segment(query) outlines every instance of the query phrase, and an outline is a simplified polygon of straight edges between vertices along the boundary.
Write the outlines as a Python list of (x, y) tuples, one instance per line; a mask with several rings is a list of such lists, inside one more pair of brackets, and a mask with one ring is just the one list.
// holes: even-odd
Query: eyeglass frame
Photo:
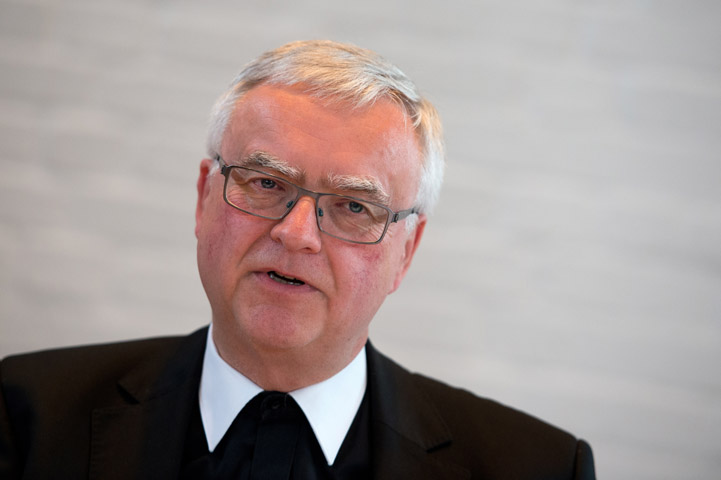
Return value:
[[(316, 220), (316, 224), (320, 232), (343, 241), (356, 244), (369, 245), (379, 244), (385, 236), (389, 228), (390, 224), (398, 222), (413, 214), (418, 214), (420, 210), (416, 207), (398, 211), (394, 211), (386, 205), (351, 196), (333, 193), (316, 192), (297, 185), (281, 177), (259, 170), (243, 166), (226, 164), (220, 155), (216, 155), (215, 159), (218, 163), (220, 167), (220, 173), (225, 177), (223, 189), (223, 199), (230, 206), (245, 213), (261, 218), (272, 220), (282, 220), (291, 212), (298, 202), (303, 196), (308, 196), (314, 200), (314, 215)], [(229, 180), (231, 170), (235, 168), (259, 173), (293, 186), (298, 190), (298, 194), (290, 207), (286, 209), (285, 213), (279, 217), (271, 217), (262, 215), (245, 210), (230, 202), (227, 196), (227, 187)], [(324, 196), (331, 196), (349, 199), (381, 208), (388, 212), (387, 219), (382, 232), (378, 240), (371, 242), (358, 241), (345, 238), (335, 235), (324, 230), (320, 224), (318, 200)]]

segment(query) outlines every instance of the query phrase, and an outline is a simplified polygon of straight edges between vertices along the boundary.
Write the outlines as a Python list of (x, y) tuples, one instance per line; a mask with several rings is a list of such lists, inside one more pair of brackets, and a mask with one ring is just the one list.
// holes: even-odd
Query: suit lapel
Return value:
[(412, 478), (417, 479), (470, 479), (470, 472), (459, 465), (438, 462), (432, 453), (450, 447), (453, 438), (443, 419), (433, 404), (414, 382), (411, 374), (375, 350), (369, 342), (367, 346), (368, 364), (368, 379), (371, 398), (371, 443), (374, 479)]
[(178, 477), (188, 425), (193, 408), (197, 408), (198, 387), (207, 332), (207, 328), (198, 331), (186, 338), (168, 355), (155, 357), (124, 376), (118, 383), (119, 393), (124, 400), (123, 404), (93, 410), (91, 440), (90, 479), (169, 479)]
[[(207, 327), (184, 339), (172, 353), (154, 358), (129, 373), (117, 383), (123, 403), (94, 410), (92, 420), (90, 470), (90, 479), (174, 479), (178, 477), (189, 420), (197, 403), (198, 388), (207, 333)], [(367, 344), (368, 378), (371, 406), (371, 441), (373, 478), (378, 480), (402, 478), (427, 479), (468, 479), (471, 473), (458, 465), (438, 462), (432, 453), (449, 447), (452, 442), (451, 433), (434, 405), (414, 383), (412, 375)]]

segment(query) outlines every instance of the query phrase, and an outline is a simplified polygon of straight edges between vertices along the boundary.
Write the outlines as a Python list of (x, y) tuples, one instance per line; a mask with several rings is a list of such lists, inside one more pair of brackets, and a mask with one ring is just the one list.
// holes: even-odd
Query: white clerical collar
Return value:
[[(322, 382), (290, 392), (292, 396), (302, 409), (312, 428), (324, 454), (328, 464), (332, 465), (361, 404), (366, 388), (367, 377), (365, 348), (363, 348), (353, 361), (334, 376)], [(200, 384), (199, 397), (201, 416), (209, 450), (214, 450), (241, 409), (263, 389), (234, 369), (221, 358), (212, 340), (212, 323), (208, 333)]]

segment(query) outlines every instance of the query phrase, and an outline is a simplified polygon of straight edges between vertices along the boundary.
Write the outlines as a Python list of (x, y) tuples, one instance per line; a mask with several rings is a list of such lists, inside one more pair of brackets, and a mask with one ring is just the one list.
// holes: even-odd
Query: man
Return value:
[(212, 309), (212, 325), (184, 338), (167, 338), (45, 352), (9, 358), (3, 362), (0, 413), (0, 477), (5, 478), (439, 478), (594, 479), (592, 454), (587, 443), (529, 416), (407, 371), (376, 351), (368, 341), (368, 326), (386, 296), (398, 288), (419, 244), (430, 211), (438, 196), (443, 168), (441, 129), (435, 110), (400, 71), (370, 51), (331, 42), (297, 42), (262, 55), (244, 69), (213, 110), (206, 160), (202, 160), (197, 185), (196, 230), (199, 273)]

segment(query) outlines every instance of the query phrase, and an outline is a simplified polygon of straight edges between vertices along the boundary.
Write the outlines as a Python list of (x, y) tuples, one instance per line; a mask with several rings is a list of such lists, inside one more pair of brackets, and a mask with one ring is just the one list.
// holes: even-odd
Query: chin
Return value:
[(305, 324), (300, 322), (307, 322), (311, 317), (301, 314), (290, 314), (286, 312), (266, 312), (261, 315), (250, 315), (241, 327), (246, 337), (256, 346), (264, 349), (285, 350), (305, 347), (319, 337), (321, 329), (319, 325)]

